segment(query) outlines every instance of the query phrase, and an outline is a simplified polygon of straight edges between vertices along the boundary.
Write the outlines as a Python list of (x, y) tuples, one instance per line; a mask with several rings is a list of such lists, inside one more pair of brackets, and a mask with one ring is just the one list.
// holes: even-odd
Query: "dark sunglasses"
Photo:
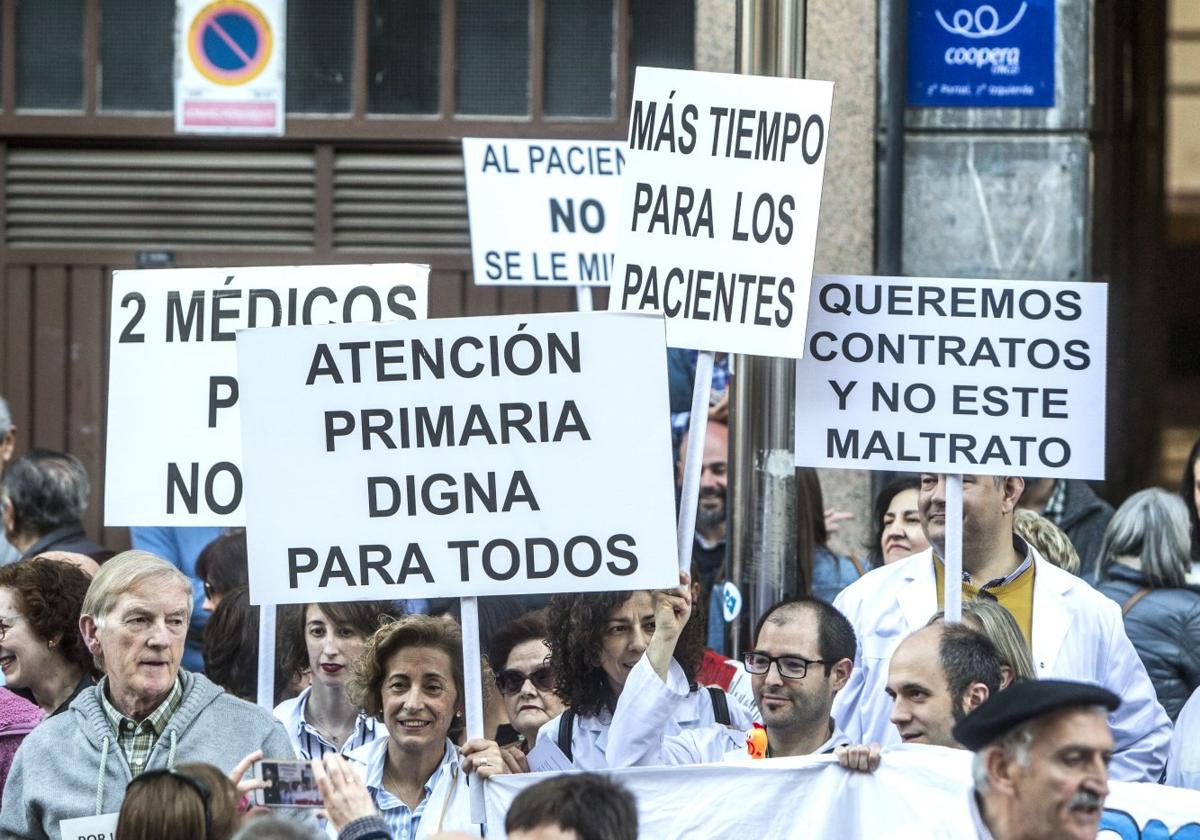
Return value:
[(519, 692), (527, 679), (540, 691), (553, 691), (556, 685), (552, 668), (548, 665), (543, 665), (531, 673), (527, 674), (517, 669), (506, 669), (496, 675), (496, 684), (502, 695), (509, 696)]
[(205, 828), (203, 838), (207, 840), (211, 833), (212, 818), (211, 813), (211, 794), (209, 788), (199, 779), (171, 768), (165, 768), (147, 771), (134, 778), (127, 787), (132, 787), (136, 784), (159, 777), (169, 776), (178, 780), (193, 790), (200, 797), (203, 809), (204, 821)]

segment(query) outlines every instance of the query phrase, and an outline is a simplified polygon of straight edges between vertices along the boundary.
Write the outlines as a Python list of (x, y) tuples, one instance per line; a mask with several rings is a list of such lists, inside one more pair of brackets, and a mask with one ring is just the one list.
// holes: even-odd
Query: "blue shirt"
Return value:
[[(459, 772), (459, 760), (458, 753), (453, 743), (447, 738), (442, 760), (424, 785), (424, 796), (413, 810), (384, 787), (383, 776), (387, 758), (388, 738), (382, 738), (370, 745), (364, 777), (366, 786), (389, 829), (393, 840), (411, 840), (415, 837), (425, 810), (443, 773), (449, 773), (456, 778)], [(437, 810), (445, 813), (445, 803), (438, 803)], [(453, 790), (453, 780), (447, 787), (447, 794)], [(436, 826), (431, 833), (438, 833)]]

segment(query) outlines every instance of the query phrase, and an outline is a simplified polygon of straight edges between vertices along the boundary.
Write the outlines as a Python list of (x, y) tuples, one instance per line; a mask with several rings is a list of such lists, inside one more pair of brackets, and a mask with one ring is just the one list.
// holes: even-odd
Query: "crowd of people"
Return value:
[[(294, 605), (278, 608), (274, 713), (257, 706), (259, 613), (249, 602), (245, 532), (205, 528), (132, 528), (133, 549), (115, 555), (84, 532), (90, 477), (72, 455), (34, 448), (15, 458), (18, 431), (0, 398), (0, 556), (0, 837), (60, 839), (63, 820), (117, 814), (117, 839), (170, 837), (383, 840), (481, 833), (471, 816), (471, 786), (499, 774), (577, 769), (528, 787), (514, 800), (505, 820), (509, 837), (636, 838), (639, 804), (619, 783), (590, 771), (832, 754), (846, 773), (875, 773), (894, 743), (974, 751), (972, 812), (980, 838), (1095, 837), (1110, 779), (1200, 788), (1200, 476), (1200, 442), (1192, 451), (1179, 492), (1143, 489), (1114, 510), (1084, 482), (1013, 476), (963, 477), (962, 622), (945, 620), (946, 477), (933, 474), (896, 477), (874, 499), (871, 543), (854, 557), (828, 548), (828, 536), (849, 513), (824, 509), (814, 473), (799, 470), (808, 596), (786, 599), (759, 617), (737, 659), (729, 658), (720, 596), (727, 573), (725, 404), (716, 399), (707, 419), (693, 569), (672, 589), (496, 599), (483, 607), (482, 662), (466, 662), (453, 602), (408, 600)], [(485, 685), (485, 738), (465, 737), (467, 669), (478, 669)], [(296, 790), (318, 786), (324, 805), (305, 809), (266, 760), (307, 763)], [(671, 424), (681, 434), (690, 418), (676, 412)], [(687, 448), (678, 434), (680, 473)]]

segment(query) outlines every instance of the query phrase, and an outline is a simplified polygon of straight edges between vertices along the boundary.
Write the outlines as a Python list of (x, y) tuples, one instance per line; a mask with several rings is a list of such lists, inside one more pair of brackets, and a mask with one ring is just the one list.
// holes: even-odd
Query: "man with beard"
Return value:
[(973, 767), (974, 786), (970, 802), (977, 835), (982, 840), (1057, 840), (1061, 838), (1094, 839), (1097, 835), (1108, 788), (1108, 765), (1114, 753), (1114, 741), (1105, 716), (1120, 705), (1119, 697), (1103, 688), (1070, 681), (1040, 680), (1020, 682), (984, 702), (954, 728), (954, 738), (975, 752)]
[[(763, 717), (765, 742), (759, 745), (762, 758), (826, 754), (849, 741), (837, 728), (830, 714), (834, 697), (849, 679), (856, 650), (855, 633), (846, 618), (828, 603), (814, 599), (797, 599), (776, 605), (763, 616), (755, 633), (755, 647), (744, 655), (745, 669), (751, 674), (754, 697)], [(681, 669), (673, 660), (675, 644), (687, 617), (671, 607), (671, 596), (656, 592), (655, 630), (645, 654), (631, 672), (608, 733), (609, 767), (689, 764), (750, 759), (747, 741), (754, 742), (753, 734), (720, 725), (693, 729), (666, 738), (666, 720), (688, 688)], [(641, 698), (636, 708), (623, 702), (626, 694)]]
[[(726, 553), (726, 507), (728, 430), (725, 422), (709, 419), (707, 425), (698, 502), (693, 550), (693, 568), (698, 570), (699, 594), (700, 602), (708, 606), (709, 626), (706, 636), (709, 648), (722, 649), (724, 633), (719, 599), (713, 599), (713, 589), (723, 578)], [(686, 433), (679, 448), (676, 479), (678, 488), (682, 486), (688, 446)]]

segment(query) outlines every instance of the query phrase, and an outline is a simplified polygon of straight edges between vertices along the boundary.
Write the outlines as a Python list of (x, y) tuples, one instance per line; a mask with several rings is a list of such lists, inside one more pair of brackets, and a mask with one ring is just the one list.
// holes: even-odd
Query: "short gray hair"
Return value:
[(1185, 586), (1190, 563), (1191, 539), (1187, 507), (1180, 497), (1159, 488), (1149, 488), (1133, 494), (1117, 510), (1106, 529), (1100, 551), (1100, 562), (1097, 568), (1097, 580), (1101, 580), (1120, 555), (1139, 557), (1142, 572), (1152, 587), (1180, 588)]
[(86, 470), (78, 458), (70, 454), (44, 449), (33, 449), (7, 466), (0, 482), (0, 493), (11, 504), (14, 521), (19, 531), (40, 536), (65, 525), (78, 523), (87, 509), (90, 487)]
[[(90, 584), (82, 602), (81, 614), (90, 616), (98, 627), (102, 627), (121, 595), (129, 591), (145, 581), (158, 579), (167, 582), (174, 582), (191, 593), (193, 588), (191, 579), (170, 563), (151, 553), (138, 550), (131, 550), (120, 553), (102, 565)], [(190, 595), (187, 599), (187, 614), (190, 621), (194, 600)]]
[(3, 396), (0, 396), (0, 435), (3, 435), (12, 429), (13, 425), (11, 412), (7, 403)]

